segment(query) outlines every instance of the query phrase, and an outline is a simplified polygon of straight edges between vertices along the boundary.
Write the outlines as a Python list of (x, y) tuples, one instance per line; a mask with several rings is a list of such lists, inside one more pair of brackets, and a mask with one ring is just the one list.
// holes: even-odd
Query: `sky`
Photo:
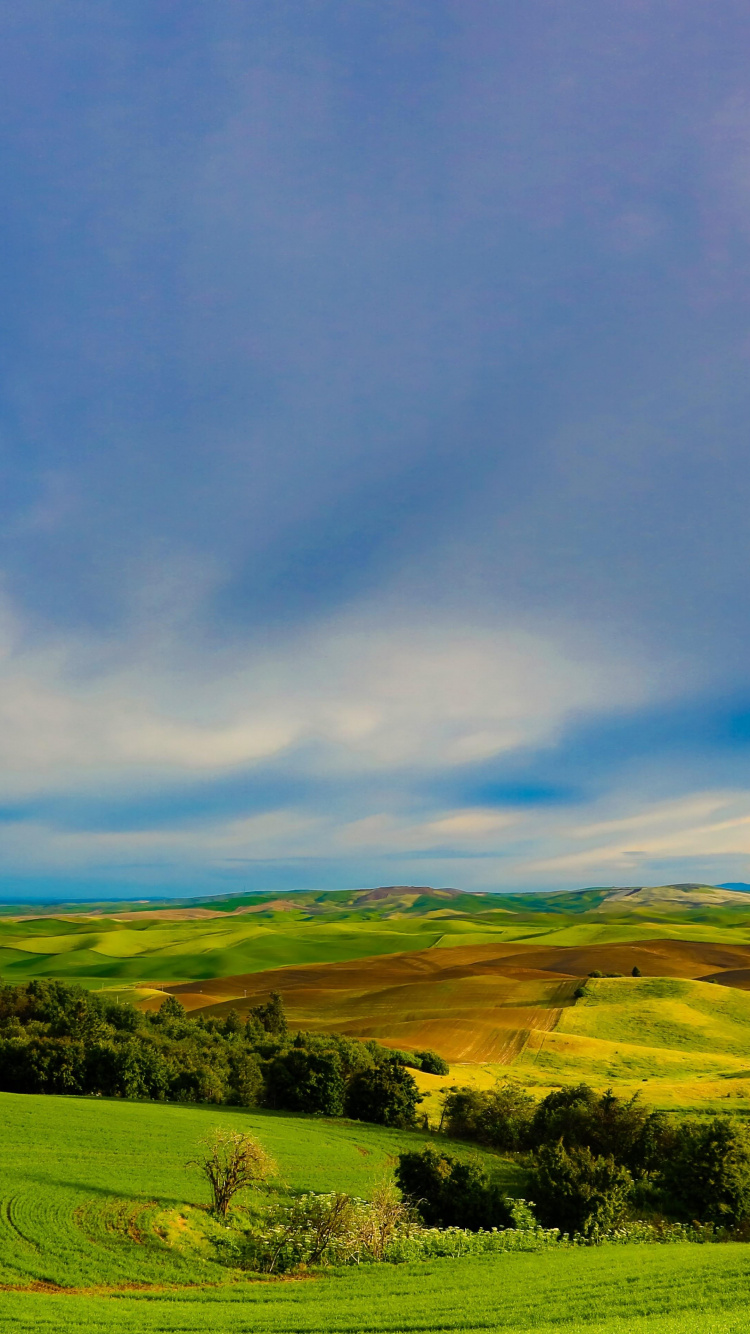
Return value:
[(0, 9), (0, 890), (4, 899), (130, 897), (409, 884), (500, 890), (750, 880), (750, 9), (738, 0), (257, 0), (64, 0), (7, 0)]

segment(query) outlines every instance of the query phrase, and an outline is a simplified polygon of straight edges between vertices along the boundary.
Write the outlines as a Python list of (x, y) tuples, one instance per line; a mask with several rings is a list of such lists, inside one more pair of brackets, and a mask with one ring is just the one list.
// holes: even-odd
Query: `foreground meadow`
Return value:
[[(624, 1334), (625, 1330), (643, 1334), (745, 1334), (750, 1300), (750, 1248), (744, 1245), (629, 1245), (361, 1267), (290, 1279), (248, 1281), (242, 1273), (219, 1263), (204, 1226), (206, 1193), (200, 1178), (184, 1169), (199, 1140), (218, 1124), (256, 1132), (279, 1162), (278, 1192), (341, 1189), (367, 1196), (402, 1149), (423, 1143), (423, 1134), (336, 1120), (258, 1111), (0, 1094), (3, 1133), (0, 1151), (0, 1329), (11, 1331), (79, 1331), (88, 1334), (194, 1334), (209, 1328), (217, 1334), (308, 1334), (431, 1334), (435, 1331), (535, 1331), (539, 1334)], [(522, 1193), (525, 1181), (513, 1162), (487, 1155), (508, 1193)], [(470, 1151), (447, 1141), (454, 1153)]]
[[(234, 1275), (217, 1261), (214, 1247), (206, 1240), (201, 1207), (210, 1199), (203, 1180), (184, 1166), (215, 1128), (232, 1128), (257, 1135), (279, 1164), (277, 1193), (340, 1190), (366, 1198), (403, 1149), (424, 1144), (424, 1134), (348, 1121), (256, 1110), (26, 1095), (0, 1094), (0, 1117), (3, 1128), (0, 1157), (0, 1284), (7, 1286), (46, 1284), (69, 1287), (134, 1284), (226, 1284)], [(507, 1193), (522, 1194), (523, 1177), (513, 1163), (487, 1154)], [(467, 1157), (469, 1147), (454, 1145), (452, 1150)]]
[(415, 1265), (372, 1267), (283, 1282), (243, 1283), (229, 1289), (199, 1289), (117, 1294), (53, 1295), (36, 1292), (0, 1292), (0, 1329), (27, 1334), (48, 1331), (88, 1334), (199, 1334), (208, 1329), (220, 1334), (435, 1334), (439, 1331), (485, 1334), (489, 1331), (546, 1334), (716, 1334), (747, 1334), (750, 1297), (750, 1251), (746, 1245), (729, 1244), (720, 1246), (622, 1247), (527, 1255), (510, 1255)]

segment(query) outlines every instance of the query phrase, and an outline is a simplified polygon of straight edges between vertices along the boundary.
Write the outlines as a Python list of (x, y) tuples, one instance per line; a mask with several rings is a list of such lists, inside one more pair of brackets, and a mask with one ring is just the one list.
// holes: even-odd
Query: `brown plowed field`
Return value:
[[(573, 1004), (576, 985), (592, 971), (629, 974), (636, 965), (644, 976), (662, 976), (710, 980), (750, 990), (750, 947), (659, 939), (578, 947), (538, 947), (531, 943), (489, 944), (424, 950), (337, 963), (297, 966), (244, 975), (169, 987), (189, 1009), (221, 1014), (234, 1007), (244, 1014), (275, 990), (282, 994), (292, 1026), (345, 1033), (407, 1048), (431, 1047), (451, 1061), (509, 1063), (523, 1050), (531, 1034), (555, 1029), (563, 1009)], [(146, 1004), (159, 1005), (158, 996)]]
[(719, 971), (702, 977), (701, 980), (708, 982), (720, 982), (724, 985), (743, 990), (750, 990), (750, 968), (743, 968), (739, 969), (734, 969), (723, 972)]

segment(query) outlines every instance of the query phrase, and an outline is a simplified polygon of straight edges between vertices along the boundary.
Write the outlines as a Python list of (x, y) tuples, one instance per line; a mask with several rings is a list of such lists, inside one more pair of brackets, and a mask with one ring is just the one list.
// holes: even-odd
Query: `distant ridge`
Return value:
[(538, 920), (541, 916), (598, 919), (654, 917), (658, 920), (678, 914), (690, 919), (698, 912), (748, 909), (750, 885), (743, 883), (718, 886), (690, 882), (657, 886), (598, 886), (573, 890), (488, 892), (462, 890), (452, 887), (397, 885), (345, 890), (307, 890), (279, 892), (243, 891), (232, 894), (165, 899), (36, 904), (0, 903), (0, 917), (21, 920), (41, 917), (110, 919), (115, 920), (159, 918), (170, 920), (278, 913), (302, 914), (306, 918), (338, 914), (361, 914), (363, 918), (441, 915), (459, 915), (470, 919), (489, 914), (488, 922), (497, 922), (497, 913)]

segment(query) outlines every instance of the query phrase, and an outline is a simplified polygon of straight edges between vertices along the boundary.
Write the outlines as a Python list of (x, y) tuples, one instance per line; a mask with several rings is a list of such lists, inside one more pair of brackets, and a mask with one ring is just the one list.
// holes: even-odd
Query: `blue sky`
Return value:
[(731, 0), (622, 0), (309, 3), (33, 1), (0, 12), (0, 279), (0, 890), (6, 897), (175, 894), (411, 882), (508, 889), (750, 879), (750, 72), (750, 10)]

